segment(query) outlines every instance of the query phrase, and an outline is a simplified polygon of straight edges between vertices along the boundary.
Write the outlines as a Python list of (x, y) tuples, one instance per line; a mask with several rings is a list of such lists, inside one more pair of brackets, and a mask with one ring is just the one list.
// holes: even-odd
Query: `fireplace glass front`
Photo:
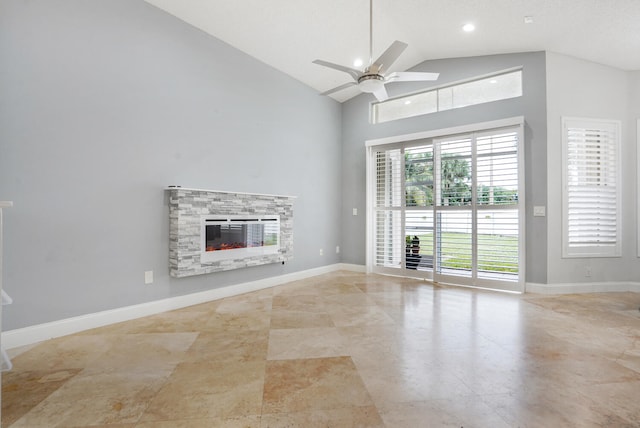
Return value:
[(234, 259), (275, 253), (279, 250), (279, 216), (258, 216), (244, 217), (232, 216), (226, 217), (208, 216), (203, 219), (202, 231), (203, 243), (202, 261), (212, 261), (226, 259)]

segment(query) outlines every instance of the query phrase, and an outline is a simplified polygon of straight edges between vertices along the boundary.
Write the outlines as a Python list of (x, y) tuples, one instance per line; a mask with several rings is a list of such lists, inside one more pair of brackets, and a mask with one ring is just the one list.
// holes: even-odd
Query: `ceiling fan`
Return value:
[(397, 72), (387, 73), (388, 69), (399, 57), (407, 47), (407, 44), (397, 40), (393, 42), (389, 48), (381, 54), (379, 58), (373, 61), (373, 15), (372, 6), (373, 0), (370, 0), (370, 28), (369, 65), (361, 71), (357, 69), (332, 63), (324, 60), (314, 60), (313, 63), (347, 73), (355, 80), (321, 93), (320, 95), (328, 95), (353, 86), (357, 86), (362, 92), (371, 93), (375, 96), (378, 101), (383, 101), (387, 99), (388, 95), (385, 86), (386, 83), (398, 82), (421, 81), (430, 81), (437, 80), (439, 73), (421, 72)]

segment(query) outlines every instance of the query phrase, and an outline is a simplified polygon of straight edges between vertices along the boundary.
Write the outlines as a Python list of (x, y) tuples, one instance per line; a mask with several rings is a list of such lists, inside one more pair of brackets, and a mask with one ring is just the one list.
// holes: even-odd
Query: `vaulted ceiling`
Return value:
[[(626, 70), (640, 70), (640, 0), (373, 0), (373, 57), (377, 57), (396, 39), (410, 45), (392, 67), (392, 71), (403, 71), (425, 60), (455, 57), (544, 50), (565, 54)], [(350, 81), (347, 74), (312, 64), (315, 58), (352, 67), (356, 58), (369, 60), (369, 0), (144, 0), (149, 3), (212, 35), (321, 92)], [(351, 88), (331, 95), (337, 101), (344, 101), (359, 93), (357, 89)], [(476, 28), (473, 32), (463, 32), (462, 25), (472, 22)]]

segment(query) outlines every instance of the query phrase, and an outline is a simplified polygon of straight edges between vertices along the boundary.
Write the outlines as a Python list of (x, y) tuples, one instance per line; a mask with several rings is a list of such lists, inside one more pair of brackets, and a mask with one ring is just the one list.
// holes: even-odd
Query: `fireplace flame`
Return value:
[(244, 243), (239, 242), (235, 242), (233, 243), (222, 243), (218, 246), (214, 246), (210, 245), (206, 246), (206, 250), (207, 252), (216, 251), (229, 250), (233, 249), (246, 248), (246, 244)]

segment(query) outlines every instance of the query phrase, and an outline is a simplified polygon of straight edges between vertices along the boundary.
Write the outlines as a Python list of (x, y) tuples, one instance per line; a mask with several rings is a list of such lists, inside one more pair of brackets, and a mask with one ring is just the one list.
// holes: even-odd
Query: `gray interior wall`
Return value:
[(638, 129), (638, 120), (640, 120), (640, 71), (628, 72), (629, 82), (629, 90), (628, 94), (631, 129), (631, 138), (635, 137), (639, 145), (640, 143), (640, 129)]
[[(436, 83), (400, 83), (388, 85), (390, 96), (453, 82), (515, 67), (523, 66), (523, 97), (516, 98), (373, 125), (369, 121), (369, 105), (374, 100), (372, 95), (363, 94), (343, 104), (343, 212), (343, 261), (348, 263), (365, 264), (366, 197), (365, 192), (365, 141), (374, 139), (439, 129), (524, 115), (526, 126), (525, 130), (526, 220), (526, 281), (546, 283), (546, 218), (532, 216), (533, 205), (546, 205), (546, 121), (545, 56), (544, 52), (525, 53), (426, 61), (415, 67), (412, 71), (431, 71), (441, 73)], [(353, 207), (358, 208), (359, 216), (352, 216)]]
[[(630, 73), (621, 70), (569, 56), (548, 52), (547, 57), (548, 116), (548, 147), (549, 183), (559, 183), (548, 188), (548, 280), (549, 284), (637, 281), (640, 271), (637, 257), (636, 224), (636, 141), (633, 137), (635, 124), (629, 115)], [(573, 117), (620, 120), (622, 124), (622, 151), (621, 155), (622, 169), (622, 257), (591, 258), (562, 258), (562, 137), (561, 118)]]
[[(12, 329), (316, 267), (339, 262), (334, 247), (340, 243), (341, 141), (341, 105), (296, 81), (140, 0), (86, 1), (4, 0), (0, 4), (0, 199), (16, 203), (5, 215), (5, 287), (15, 302), (4, 311), (4, 329)], [(181, 279), (168, 277), (168, 222), (167, 185), (256, 193), (294, 195), (294, 259), (284, 265), (276, 264)], [(154, 270), (154, 284), (143, 285), (146, 270)]]

